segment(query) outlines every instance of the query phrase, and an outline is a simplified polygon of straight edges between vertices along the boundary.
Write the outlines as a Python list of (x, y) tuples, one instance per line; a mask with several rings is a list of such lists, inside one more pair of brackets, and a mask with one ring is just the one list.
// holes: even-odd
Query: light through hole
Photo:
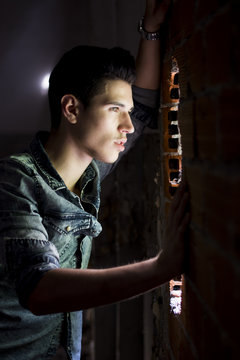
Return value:
[[(179, 70), (177, 61), (174, 57), (172, 60), (170, 86), (169, 90), (170, 92), (170, 96), (172, 103), (168, 116), (168, 135), (169, 133), (168, 143), (171, 153), (168, 165), (169, 179), (169, 189), (170, 195), (174, 195), (176, 189), (179, 185), (181, 181), (182, 177), (182, 155), (181, 136), (179, 127), (178, 122), (178, 108), (180, 100), (179, 75)], [(182, 277), (180, 276), (171, 280), (169, 284), (170, 298), (170, 311), (176, 315), (181, 313), (182, 293)]]

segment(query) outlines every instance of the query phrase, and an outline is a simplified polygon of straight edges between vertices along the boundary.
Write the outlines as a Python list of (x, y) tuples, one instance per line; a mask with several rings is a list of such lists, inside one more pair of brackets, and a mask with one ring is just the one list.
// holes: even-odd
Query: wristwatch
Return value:
[(160, 32), (159, 30), (155, 32), (147, 32), (144, 28), (144, 17), (142, 17), (139, 22), (138, 27), (138, 31), (141, 35), (143, 39), (150, 40), (159, 40), (160, 38)]

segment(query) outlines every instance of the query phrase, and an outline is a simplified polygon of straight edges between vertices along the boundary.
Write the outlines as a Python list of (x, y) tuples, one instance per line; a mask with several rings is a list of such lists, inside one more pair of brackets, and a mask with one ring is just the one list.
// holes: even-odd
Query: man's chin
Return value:
[[(112, 164), (115, 163), (117, 161), (118, 157), (115, 160), (105, 160), (105, 161), (104, 160), (102, 162), (107, 163), (107, 164)], [(101, 160), (100, 160), (101, 161)]]
[(109, 158), (109, 157), (96, 158), (94, 159), (108, 164), (112, 164), (116, 162), (118, 158), (118, 154), (116, 157), (113, 157)]

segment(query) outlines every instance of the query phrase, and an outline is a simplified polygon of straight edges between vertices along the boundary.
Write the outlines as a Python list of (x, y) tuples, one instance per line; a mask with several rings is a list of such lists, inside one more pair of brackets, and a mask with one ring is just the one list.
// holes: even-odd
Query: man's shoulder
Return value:
[(132, 86), (133, 98), (135, 103), (139, 103), (147, 107), (151, 108), (155, 108), (159, 106), (159, 90), (145, 89), (134, 85)]
[(0, 171), (2, 173), (4, 169), (5, 171), (7, 170), (11, 171), (11, 169), (15, 171), (16, 174), (19, 171), (28, 173), (29, 175), (33, 174), (36, 167), (34, 161), (34, 160), (31, 154), (27, 152), (23, 152), (23, 153), (14, 154), (4, 158), (0, 159), (0, 168), (2, 171)]

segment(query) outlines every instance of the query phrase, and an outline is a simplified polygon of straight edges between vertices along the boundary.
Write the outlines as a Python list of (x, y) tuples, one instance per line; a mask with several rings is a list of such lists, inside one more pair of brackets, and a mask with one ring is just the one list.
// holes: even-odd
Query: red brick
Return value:
[[(182, 311), (181, 318), (184, 326), (194, 345), (197, 350), (198, 358), (206, 360), (218, 359), (222, 360), (229, 359), (236, 359), (230, 355), (235, 353), (236, 345), (225, 332), (216, 318), (213, 312), (209, 312), (202, 302), (193, 290), (187, 280), (186, 281), (183, 290)], [(236, 336), (238, 336), (239, 331), (236, 331)], [(221, 285), (219, 285), (219, 289), (221, 289)], [(227, 312), (225, 308), (223, 312)]]
[(161, 109), (162, 117), (161, 116), (163, 125), (162, 128), (163, 145), (163, 149), (164, 153), (176, 153), (178, 150), (178, 146), (176, 147), (170, 147), (169, 143), (169, 139), (173, 138), (172, 137), (172, 136), (169, 132), (169, 125), (173, 124), (171, 120), (169, 120), (169, 115), (171, 112), (171, 110), (175, 112), (178, 112), (178, 108), (174, 106), (172, 107), (164, 107)]
[(169, 316), (169, 325), (168, 329), (169, 335), (170, 345), (176, 360), (182, 360), (187, 359), (189, 360), (196, 359), (192, 351), (189, 341), (186, 336), (183, 330), (183, 325), (180, 325), (180, 323), (178, 319), (175, 315), (171, 314)]
[(240, 160), (239, 141), (240, 124), (239, 117), (239, 106), (240, 90), (236, 88), (232, 88), (230, 89), (226, 89), (221, 92), (219, 96), (219, 134), (221, 145), (221, 157), (226, 161), (233, 161)]
[(213, 86), (221, 84), (227, 84), (231, 82), (231, 64), (233, 43), (232, 39), (231, 26), (231, 18), (229, 12), (216, 16), (213, 20), (208, 26), (205, 33), (206, 43), (207, 69), (207, 86)]
[(191, 337), (197, 350), (199, 360), (200, 359), (208, 360), (217, 359), (221, 360), (230, 359), (235, 359), (235, 357), (231, 357), (234, 351), (235, 347), (234, 343), (226, 337), (223, 330), (215, 319), (214, 316), (207, 312), (190, 286), (186, 282), (186, 287), (183, 294), (183, 308), (181, 317), (188, 333)]
[(168, 200), (168, 199), (166, 199), (165, 204), (165, 210), (164, 215), (166, 219), (167, 217), (170, 209), (171, 203), (172, 202)]
[(198, 31), (192, 35), (185, 45), (186, 51), (186, 55), (185, 62), (187, 67), (188, 73), (188, 92), (190, 96), (192, 92), (194, 94), (205, 89), (206, 73), (207, 69), (206, 58), (203, 41), (203, 36), (202, 31)]
[(190, 101), (186, 102), (180, 103), (179, 110), (179, 124), (181, 136), (182, 147), (183, 153), (183, 157), (189, 158), (191, 159), (195, 157), (194, 148), (195, 148), (194, 141), (194, 120), (193, 107), (194, 105), (192, 101)]
[(214, 291), (215, 296), (214, 307), (217, 317), (222, 328), (232, 341), (237, 344), (239, 340), (239, 331), (240, 315), (239, 311), (240, 291), (240, 282), (239, 265), (237, 270), (234, 265), (228, 258), (224, 256), (219, 252), (215, 252), (214, 256), (212, 260), (212, 267), (215, 271), (214, 278), (215, 282)]
[(183, 45), (174, 50), (173, 57), (177, 62), (177, 63), (179, 70), (179, 80), (180, 96), (181, 102), (182, 99), (186, 99), (188, 96), (188, 86), (187, 81), (189, 73), (187, 66), (186, 59), (187, 58), (186, 51), (186, 47), (187, 46)]
[[(238, 311), (240, 296), (240, 277), (239, 272), (234, 265), (213, 246), (197, 234), (192, 234), (190, 238), (190, 264), (188, 276), (195, 285), (202, 302), (206, 303), (211, 312), (219, 320), (215, 321), (215, 336), (221, 338), (222, 334), (226, 334), (233, 343), (237, 344), (238, 338), (238, 325), (240, 321), (240, 316)], [(198, 312), (197, 314), (191, 312), (193, 306), (203, 306), (200, 304), (192, 304), (194, 297), (191, 291), (189, 297), (189, 287), (186, 281), (183, 286), (182, 315), (183, 321), (188, 331), (188, 317), (190, 312), (194, 322), (198, 316)], [(205, 341), (207, 340), (206, 328), (203, 332)], [(190, 334), (194, 330), (190, 326)]]
[(197, 21), (204, 19), (204, 18), (209, 16), (215, 12), (219, 6), (219, 4), (218, 0), (210, 0), (212, 1), (206, 0), (202, 0), (198, 2), (197, 11)]
[(195, 25), (194, 20), (194, 2), (187, 0), (178, 0), (173, 3), (172, 11), (169, 23), (169, 37), (171, 45), (174, 46), (179, 43), (183, 39), (189, 36), (193, 31)]
[(212, 96), (208, 95), (209, 96), (202, 96), (196, 100), (196, 137), (198, 153), (199, 158), (202, 159), (216, 160), (218, 156), (217, 131), (217, 105), (216, 98)]
[(168, 334), (171, 348), (173, 352), (175, 358), (177, 359), (178, 354), (179, 350), (179, 345), (180, 339), (182, 335), (182, 330), (180, 327), (178, 322), (174, 319), (172, 315), (169, 316), (168, 327)]
[(206, 233), (214, 239), (214, 241), (219, 243), (225, 250), (225, 251), (229, 251), (231, 248), (231, 244), (232, 240), (229, 233), (227, 220), (228, 219), (220, 220), (224, 218), (221, 215), (220, 217), (213, 213), (214, 212), (210, 209), (209, 208), (206, 212), (205, 217), (205, 229)]
[(184, 327), (192, 342), (193, 346), (198, 354), (200, 353), (204, 339), (204, 337), (208, 335), (203, 333), (203, 319), (205, 312), (199, 299), (196, 295), (188, 281), (186, 280), (183, 287), (182, 302), (182, 310), (180, 318)]
[[(239, 211), (240, 185), (240, 175), (233, 173), (229, 173), (223, 174), (205, 170), (194, 166), (192, 168), (188, 166), (185, 171), (189, 185), (191, 197), (192, 221), (202, 228), (204, 232), (214, 240), (216, 244), (229, 253), (229, 255), (234, 257), (239, 258), (240, 254), (240, 246), (239, 242), (240, 236)], [(227, 192), (228, 196), (222, 196)]]
[(224, 331), (223, 333), (217, 324), (206, 312), (203, 319), (203, 331), (205, 335), (200, 355), (200, 359), (209, 360), (216, 359), (221, 360), (232, 359), (236, 359), (233, 357), (231, 357), (232, 351), (232, 345), (230, 341), (224, 335)]
[(169, 189), (170, 187), (176, 189), (178, 189), (177, 188), (179, 184), (175, 183), (176, 184), (170, 183), (170, 173), (171, 171), (175, 171), (178, 172), (178, 170), (170, 170), (169, 165), (169, 160), (173, 159), (178, 160), (179, 168), (180, 171), (181, 169), (181, 162), (182, 162), (180, 154), (179, 156), (167, 154), (165, 155), (164, 156), (164, 187), (165, 191), (164, 192), (166, 197), (171, 200), (173, 198), (174, 194), (173, 195), (171, 194)]
[(207, 303), (209, 307), (213, 308), (214, 304), (214, 290), (213, 286), (214, 276), (214, 271), (211, 265), (215, 254), (212, 248), (201, 235), (195, 232), (191, 231), (190, 233), (189, 246), (189, 263), (188, 276), (195, 285), (198, 290), (199, 294), (203, 300)]
[[(210, 212), (214, 212), (219, 219), (224, 218), (224, 220), (235, 215), (237, 208), (233, 208), (232, 197), (231, 185), (234, 179), (231, 178), (230, 174), (218, 172), (213, 170), (208, 170), (210, 171), (206, 171), (206, 179), (205, 183), (206, 189), (205, 188), (206, 198), (206, 210)], [(224, 192), (227, 196), (223, 196)]]
[(171, 72), (172, 62), (171, 57), (166, 59), (165, 60), (162, 65), (162, 79), (161, 98), (161, 105), (169, 104), (172, 103), (172, 99), (170, 97), (170, 93), (169, 88), (171, 85)]
[[(232, 242), (230, 242), (231, 250), (231, 255), (236, 257), (239, 261), (240, 253), (240, 229), (239, 214), (239, 210), (240, 188), (240, 174), (233, 176), (233, 179), (231, 179), (231, 194), (230, 196), (232, 200), (232, 209), (234, 213), (234, 215), (228, 218), (228, 223), (230, 223), (231, 229), (230, 227), (232, 238)], [(229, 220), (230, 218), (231, 222)]]
[(232, 58), (232, 68), (234, 76), (234, 81), (237, 85), (239, 84), (240, 72), (240, 65), (239, 67), (240, 59), (240, 51), (239, 40), (240, 36), (239, 15), (239, 1), (237, 0), (232, 2), (231, 14), (232, 34), (233, 49)]
[(171, 108), (172, 107), (165, 107), (161, 108), (161, 118), (163, 135), (167, 133), (168, 129), (168, 125), (169, 123), (168, 118), (168, 114)]
[(185, 169), (185, 176), (189, 187), (190, 197), (191, 220), (194, 223), (203, 228), (204, 226), (204, 220), (205, 210), (204, 197), (205, 175), (203, 169), (199, 166), (196, 165), (192, 166), (186, 166)]
[(210, 171), (206, 173), (204, 186), (205, 188), (205, 223), (204, 225), (206, 230), (225, 251), (236, 253), (237, 248), (234, 242), (234, 236), (239, 233), (239, 209), (240, 187), (240, 176), (231, 175), (230, 173), (222, 174)]
[(177, 147), (172, 148), (170, 147), (169, 146), (169, 140), (170, 138), (168, 134), (165, 134), (163, 138), (163, 143), (165, 152), (168, 153), (176, 153), (177, 151)]
[(186, 360), (186, 359), (190, 360), (194, 360), (198, 359), (197, 355), (193, 354), (192, 349), (189, 343), (186, 339), (186, 338), (181, 337), (180, 343), (179, 346), (179, 350), (177, 359), (180, 360)]

